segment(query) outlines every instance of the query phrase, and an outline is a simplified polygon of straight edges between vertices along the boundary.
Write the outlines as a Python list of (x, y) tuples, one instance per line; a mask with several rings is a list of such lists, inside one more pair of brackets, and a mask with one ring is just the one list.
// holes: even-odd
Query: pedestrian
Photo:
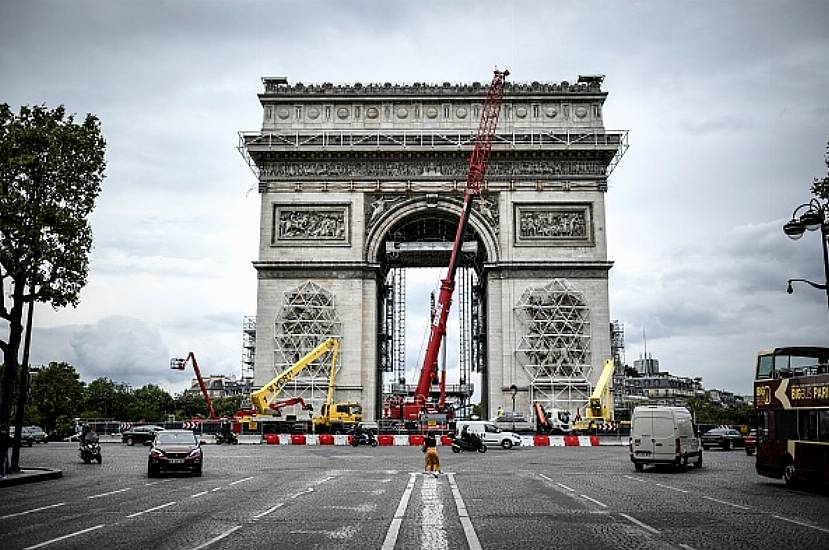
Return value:
[(427, 435), (422, 446), (422, 450), (425, 454), (425, 472), (431, 472), (436, 477), (441, 473), (441, 469), (437, 449), (437, 441), (435, 435), (430, 430)]
[(497, 411), (497, 417), (503, 417), (504, 415), (504, 411), (503, 406), (499, 406), (499, 407)]

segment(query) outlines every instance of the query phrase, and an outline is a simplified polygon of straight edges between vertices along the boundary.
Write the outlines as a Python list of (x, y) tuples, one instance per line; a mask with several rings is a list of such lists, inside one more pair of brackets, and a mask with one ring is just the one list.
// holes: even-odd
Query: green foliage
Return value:
[(56, 363), (52, 362), (33, 377), (30, 393), (30, 402), (37, 409), (41, 422), (41, 427), (47, 432), (53, 431), (60, 416), (72, 417), (77, 415), (82, 405), (84, 393), (84, 385), (74, 367), (66, 363)]
[(218, 398), (212, 400), (215, 413), (219, 416), (232, 416), (236, 411), (240, 409), (242, 400), (242, 395), (230, 396)]
[(744, 404), (723, 406), (705, 399), (688, 399), (688, 408), (694, 414), (696, 423), (700, 424), (733, 425), (754, 424), (751, 420), (754, 413), (754, 408), (750, 405)]
[(827, 175), (821, 179), (815, 178), (813, 182), (812, 192), (816, 197), (829, 200), (829, 141), (826, 147), (826, 151), (824, 157), (824, 161), (827, 168)]
[(168, 415), (175, 413), (175, 404), (172, 397), (163, 389), (155, 385), (149, 384), (133, 392), (134, 401), (130, 406), (128, 410), (128, 417), (133, 420), (138, 421), (143, 420), (149, 422), (161, 422), (166, 420)]
[(175, 399), (175, 412), (177, 420), (187, 420), (197, 416), (206, 418), (208, 414), (206, 403), (203, 397), (194, 395), (188, 392), (184, 392)]
[(129, 387), (124, 384), (118, 384), (107, 378), (99, 378), (94, 380), (86, 387), (84, 409), (83, 416), (88, 417), (121, 419), (119, 418), (127, 418), (128, 411), (136, 400)]

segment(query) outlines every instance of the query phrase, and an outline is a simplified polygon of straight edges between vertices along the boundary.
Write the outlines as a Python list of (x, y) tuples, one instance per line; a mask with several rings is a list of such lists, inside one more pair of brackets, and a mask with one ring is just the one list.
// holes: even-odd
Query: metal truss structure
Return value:
[[(477, 133), (474, 129), (457, 131), (433, 129), (413, 130), (382, 129), (378, 130), (327, 130), (292, 132), (269, 131), (239, 132), (239, 140), (237, 148), (254, 174), (259, 178), (259, 170), (250, 153), (258, 153), (274, 151), (379, 151), (432, 151), (468, 149), (474, 145)], [(587, 128), (566, 129), (524, 129), (507, 133), (496, 133), (492, 138), (493, 150), (535, 149), (541, 147), (573, 151), (608, 151), (614, 154), (607, 167), (605, 176), (609, 176), (628, 149), (628, 131)]]
[[(341, 324), (336, 311), (333, 294), (312, 281), (307, 281), (283, 293), (283, 304), (275, 322), (274, 374), (281, 372), (290, 367), (328, 337), (341, 337)], [(308, 367), (283, 389), (286, 397), (298, 396), (313, 404), (315, 411), (324, 402), (328, 386), (330, 363), (329, 352)]]
[(589, 379), (592, 368), (590, 348), (590, 328), (589, 311), (581, 292), (572, 289), (565, 279), (554, 279), (543, 288), (529, 288), (524, 292), (513, 311), (526, 329), (515, 351), (519, 362), (530, 377), (531, 402), (538, 401), (548, 408), (563, 408), (574, 412), (586, 404), (592, 388)]
[(242, 340), (242, 345), (243, 349), (242, 356), (242, 380), (252, 380), (254, 377), (256, 338), (256, 317), (246, 316), (243, 319), (242, 329), (243, 333)]
[[(613, 358), (616, 365), (617, 371), (623, 368), (625, 361), (625, 343), (624, 324), (617, 320), (612, 320), (610, 328), (611, 334), (611, 355)], [(624, 371), (619, 374), (624, 374)]]
[(392, 267), (386, 274), (383, 299), (384, 323), (379, 340), (381, 347), (380, 351), (381, 371), (385, 373), (394, 373), (394, 383), (405, 384), (406, 352), (405, 343), (406, 311), (406, 286), (405, 269), (401, 267)]

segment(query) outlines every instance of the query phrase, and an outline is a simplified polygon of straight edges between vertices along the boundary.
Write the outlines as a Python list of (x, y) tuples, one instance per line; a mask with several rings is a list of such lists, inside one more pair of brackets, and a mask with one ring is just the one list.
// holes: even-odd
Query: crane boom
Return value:
[(446, 331), (446, 325), (451, 304), (451, 299), (455, 284), (455, 277), (460, 251), (462, 247), (474, 196), (478, 195), (485, 178), (492, 145), (492, 141), (498, 121), (503, 94), (505, 79), (509, 74), (509, 70), (501, 71), (496, 70), (489, 88), (482, 112), (480, 123), (473, 150), (469, 161), (468, 172), (463, 205), (446, 276), (441, 282), (439, 298), (432, 324), (427, 348), (422, 365), (413, 403), (403, 413), (406, 418), (417, 418), (428, 397), (430, 388), (436, 374), (437, 356)]
[(212, 402), (204, 382), (194, 353), (190, 351), (186, 359), (176, 358), (171, 359), (170, 368), (176, 370), (184, 370), (188, 362), (192, 361), (194, 371), (207, 407), (209, 418), (212, 420), (218, 419), (213, 407)]
[[(339, 348), (339, 341), (335, 338), (328, 338), (290, 367), (280, 373), (260, 389), (251, 394), (251, 401), (256, 411), (260, 414), (266, 414), (270, 407), (280, 395), (285, 385), (295, 378), (303, 370), (330, 350), (332, 350), (332, 362), (335, 366)], [(329, 394), (333, 391), (329, 387)]]

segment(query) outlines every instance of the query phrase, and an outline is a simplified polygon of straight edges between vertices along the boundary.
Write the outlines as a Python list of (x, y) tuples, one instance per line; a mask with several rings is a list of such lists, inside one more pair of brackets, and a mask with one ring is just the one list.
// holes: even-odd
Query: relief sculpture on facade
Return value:
[(516, 243), (527, 242), (547, 241), (553, 243), (557, 241), (569, 242), (578, 241), (584, 241), (588, 242), (592, 240), (592, 234), (590, 226), (590, 208), (586, 205), (569, 205), (565, 206), (539, 205), (522, 205), (516, 205)]
[(291, 209), (284, 206), (276, 206), (275, 220), (277, 232), (275, 232), (277, 241), (347, 241), (347, 226), (346, 209), (342, 207), (304, 207)]

